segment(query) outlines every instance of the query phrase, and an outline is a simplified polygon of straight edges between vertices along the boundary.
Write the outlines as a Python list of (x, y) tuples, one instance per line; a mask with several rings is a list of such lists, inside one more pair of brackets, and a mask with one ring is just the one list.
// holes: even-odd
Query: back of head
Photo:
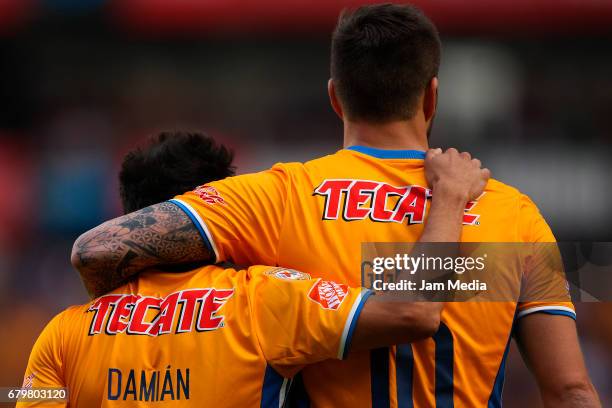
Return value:
[(211, 138), (203, 134), (194, 132), (163, 132), (151, 138), (147, 146), (130, 151), (124, 158), (119, 178), (120, 184), (120, 192), (124, 213), (129, 213), (157, 203), (165, 201), (177, 195), (193, 189), (200, 185), (234, 175), (235, 169), (232, 164), (233, 153), (223, 145), (217, 143)]
[(332, 38), (331, 63), (331, 77), (346, 118), (353, 121), (361, 121), (381, 123), (399, 120), (408, 120), (414, 116), (420, 97), (432, 78), (437, 76), (440, 61), (441, 45), (437, 30), (431, 21), (417, 8), (409, 5), (378, 4), (364, 6), (352, 11), (345, 10), (340, 17)]

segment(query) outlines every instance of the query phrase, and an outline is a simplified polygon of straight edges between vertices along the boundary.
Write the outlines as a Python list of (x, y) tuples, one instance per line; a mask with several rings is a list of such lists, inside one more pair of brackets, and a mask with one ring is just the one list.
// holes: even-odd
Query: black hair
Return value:
[(221, 144), (217, 144), (213, 139), (201, 133), (176, 131), (178, 132), (163, 132), (151, 138), (145, 147), (138, 148), (128, 153), (124, 158), (119, 176), (120, 192), (124, 213), (129, 213), (166, 200), (209, 182), (222, 179), (235, 174), (235, 168), (232, 164), (233, 158), (233, 152)]
[(384, 122), (410, 119), (416, 112), (418, 99), (433, 77), (437, 76), (440, 63), (441, 44), (438, 32), (433, 23), (416, 7), (409, 5), (388, 4), (365, 5), (353, 11), (345, 10), (341, 13), (332, 37), (331, 58), (331, 77), (345, 115), (350, 120), (363, 120), (369, 122)]

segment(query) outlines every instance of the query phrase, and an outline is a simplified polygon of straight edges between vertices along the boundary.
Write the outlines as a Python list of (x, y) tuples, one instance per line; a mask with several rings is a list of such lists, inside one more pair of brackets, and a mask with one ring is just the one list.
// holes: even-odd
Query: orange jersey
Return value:
[[(211, 265), (186, 273), (147, 273), (130, 283), (85, 305), (72, 307), (57, 315), (46, 327), (33, 348), (26, 372), (29, 387), (67, 387), (70, 407), (116, 406), (186, 406), (281, 407), (288, 389), (288, 381), (303, 365), (331, 358), (343, 358), (347, 351), (356, 322), (369, 291), (311, 277), (307, 274), (288, 269), (259, 266), (239, 271)], [(67, 406), (42, 401), (41, 406)], [(34, 403), (21, 403), (17, 406), (34, 406)]]
[[(430, 192), (427, 188), (424, 169), (424, 152), (408, 150), (383, 150), (357, 146), (309, 162), (278, 164), (268, 171), (229, 178), (203, 186), (172, 200), (192, 218), (218, 261), (229, 260), (243, 264), (263, 263), (295, 268), (321, 277), (361, 285), (361, 243), (366, 242), (413, 242), (419, 239), (427, 214)], [(366, 353), (352, 353), (347, 361), (329, 361), (305, 368), (301, 374), (313, 406), (328, 407), (382, 406), (431, 407), (493, 407), (500, 406), (505, 362), (514, 319), (535, 312), (561, 314), (574, 317), (574, 308), (570, 302), (527, 303), (505, 302), (495, 303), (448, 303), (444, 308), (440, 331), (432, 339)], [(515, 189), (495, 180), (490, 180), (482, 197), (468, 205), (463, 222), (462, 241), (481, 242), (554, 242), (554, 236), (533, 202)]]

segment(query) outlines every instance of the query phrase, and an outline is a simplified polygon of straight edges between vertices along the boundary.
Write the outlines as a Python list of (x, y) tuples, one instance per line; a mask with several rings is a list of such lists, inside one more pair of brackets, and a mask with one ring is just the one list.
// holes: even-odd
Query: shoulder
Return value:
[(491, 193), (500, 196), (500, 197), (513, 198), (518, 200), (522, 194), (517, 188), (502, 182), (496, 179), (490, 179), (487, 185), (485, 190), (487, 194)]
[(490, 180), (485, 190), (486, 196), (482, 199), (489, 200), (498, 210), (510, 212), (510, 214), (516, 214), (516, 224), (518, 229), (519, 239), (523, 242), (555, 242), (555, 237), (536, 204), (528, 195), (523, 193), (516, 188), (496, 180)]
[(68, 333), (70, 325), (81, 318), (86, 312), (89, 306), (90, 305), (78, 305), (76, 306), (72, 306), (55, 315), (47, 324), (42, 331), (36, 343), (36, 348), (43, 350), (59, 350), (63, 337)]
[(495, 179), (490, 179), (486, 187), (485, 192), (488, 200), (502, 201), (510, 201), (514, 202), (519, 210), (527, 208), (537, 209), (536, 205), (530, 197), (515, 187), (507, 184)]
[(78, 305), (73, 305), (68, 307), (54, 316), (50, 323), (60, 325), (64, 324), (69, 321), (80, 316), (85, 313), (86, 313), (93, 301)]
[(305, 163), (299, 162), (280, 162), (275, 164), (270, 168), (269, 172), (275, 172), (284, 175), (288, 180), (295, 176), (306, 172), (306, 168)]
[(337, 165), (338, 159), (341, 155), (342, 151), (317, 158), (304, 162), (277, 162), (271, 167), (262, 171), (247, 173), (229, 177), (219, 181), (208, 183), (208, 185), (215, 186), (245, 182), (249, 182), (254, 179), (278, 178), (288, 180), (294, 177), (306, 174), (317, 169), (331, 165)]
[(339, 161), (340, 160), (353, 157), (349, 154), (346, 154), (346, 150), (340, 150), (337, 152), (322, 156), (303, 162), (283, 162), (277, 163), (271, 168), (282, 170), (291, 173), (307, 172), (332, 165), (337, 166)]
[(53, 326), (55, 330), (56, 329), (60, 330), (62, 333), (66, 331), (69, 326), (74, 325), (83, 320), (87, 318), (87, 314), (90, 308), (95, 302), (99, 297), (89, 302), (78, 305), (73, 305), (68, 307), (54, 317), (49, 324), (49, 326)]
[(350, 166), (344, 159), (352, 157), (345, 154), (341, 151), (328, 155), (316, 158), (312, 160), (304, 162), (290, 162), (278, 163), (273, 166), (271, 170), (281, 172), (284, 176), (288, 184), (307, 188), (311, 188), (319, 183), (322, 175), (327, 174), (339, 168), (346, 168)]
[(339, 163), (343, 161), (350, 160), (356, 156), (350, 154), (347, 150), (342, 149), (334, 153), (319, 157), (312, 160), (308, 161), (303, 164), (304, 168), (308, 169), (312, 169), (325, 168), (331, 166), (338, 166)]
[(520, 206), (527, 206), (536, 208), (536, 206), (532, 199), (526, 194), (521, 191), (515, 187), (495, 179), (491, 179), (487, 185), (486, 191), (491, 193), (496, 194), (502, 197), (512, 198), (518, 202)]

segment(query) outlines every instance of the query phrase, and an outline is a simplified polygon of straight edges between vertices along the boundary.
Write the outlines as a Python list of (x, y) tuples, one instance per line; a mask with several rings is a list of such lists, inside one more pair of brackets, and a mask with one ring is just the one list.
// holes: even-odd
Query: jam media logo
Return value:
[(326, 281), (319, 279), (312, 287), (308, 294), (309, 299), (319, 304), (322, 308), (332, 310), (337, 310), (344, 300), (348, 292), (348, 285), (344, 284), (339, 284), (332, 281)]
[[(326, 179), (314, 190), (313, 195), (319, 195), (325, 197), (325, 201), (322, 220), (336, 220), (340, 218), (346, 221), (363, 220), (367, 218), (376, 222), (388, 222), (403, 223), (405, 219), (408, 224), (419, 224), (424, 222), (428, 197), (432, 196), (431, 190), (417, 185), (398, 187), (382, 182), (350, 179)], [(467, 203), (463, 220), (463, 225), (479, 225), (478, 219), (481, 215), (469, 213), (476, 204), (477, 200)]]
[(310, 280), (311, 276), (309, 274), (298, 271), (297, 270), (281, 268), (276, 268), (266, 272), (266, 275), (270, 275), (275, 277), (279, 279), (288, 280)]
[(220, 194), (213, 186), (203, 185), (196, 188), (193, 192), (197, 195), (206, 203), (212, 205), (219, 203), (220, 204), (225, 205), (225, 201)]
[(225, 289), (206, 288), (202, 289), (192, 289), (179, 291), (162, 298), (129, 294), (114, 294), (103, 296), (94, 301), (87, 311), (93, 313), (88, 335), (96, 335), (103, 332), (108, 335), (115, 335), (119, 333), (125, 333), (129, 335), (142, 335), (155, 336), (173, 333), (182, 333), (191, 332), (194, 328), (198, 332), (216, 330), (224, 326), (224, 316), (218, 313), (221, 308), (234, 293), (234, 289)]

